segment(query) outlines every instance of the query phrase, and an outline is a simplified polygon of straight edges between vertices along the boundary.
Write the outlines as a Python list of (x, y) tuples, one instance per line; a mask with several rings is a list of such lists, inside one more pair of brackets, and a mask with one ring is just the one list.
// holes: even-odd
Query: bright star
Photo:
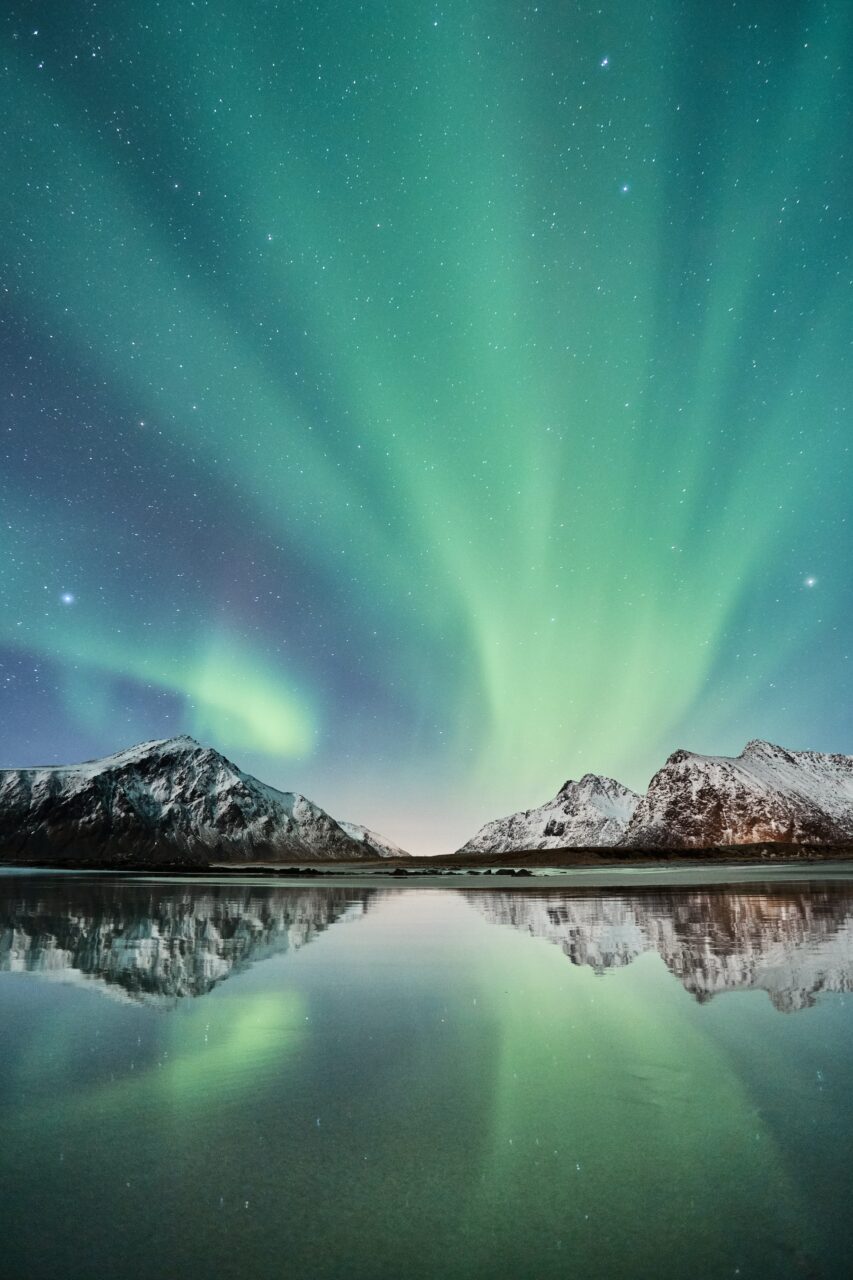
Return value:
[(627, 183), (622, 185), (620, 189), (623, 194), (627, 194), (631, 188)]
[(817, 585), (817, 578), (813, 576), (809, 576), (804, 579), (804, 585), (808, 588), (812, 588)]
[(63, 592), (60, 597), (61, 603), (65, 605), (71, 605), (75, 603), (75, 596), (69, 592)]
[(604, 56), (601, 60), (599, 64), (601, 68), (605, 68), (609, 67), (610, 59), (609, 61), (609, 56)]

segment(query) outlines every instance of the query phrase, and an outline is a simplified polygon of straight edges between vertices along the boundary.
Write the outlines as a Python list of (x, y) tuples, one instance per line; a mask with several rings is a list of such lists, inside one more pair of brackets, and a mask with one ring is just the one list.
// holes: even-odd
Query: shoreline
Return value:
[(681, 850), (652, 850), (597, 848), (529, 851), (462, 858), (455, 854), (430, 857), (343, 861), (301, 862), (267, 861), (237, 862), (125, 859), (108, 861), (100, 859), (0, 858), (0, 872), (83, 873), (208, 880), (376, 879), (403, 881), (486, 876), (518, 881), (562, 876), (586, 880), (590, 874), (602, 873), (608, 881), (621, 872), (633, 878), (647, 874), (665, 875), (677, 872), (698, 875), (736, 872), (743, 874), (792, 871), (812, 875), (847, 864), (853, 871), (853, 846), (780, 845), (764, 844)]

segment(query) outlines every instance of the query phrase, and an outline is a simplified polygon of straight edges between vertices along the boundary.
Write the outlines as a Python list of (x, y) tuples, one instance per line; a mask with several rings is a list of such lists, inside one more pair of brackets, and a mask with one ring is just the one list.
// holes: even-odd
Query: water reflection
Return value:
[(698, 1001), (703, 1002), (724, 991), (765, 990), (776, 1008), (787, 1013), (811, 1006), (823, 992), (849, 992), (853, 986), (853, 887), (845, 882), (807, 886), (793, 883), (693, 889), (650, 889), (645, 891), (609, 893), (601, 890), (473, 892), (466, 895), (470, 904), (496, 924), (505, 925), (558, 945), (573, 965), (589, 966), (601, 974), (628, 965), (644, 952), (656, 951), (669, 969)]
[[(143, 882), (113, 878), (13, 876), (0, 882), (0, 970), (93, 981), (101, 990), (147, 1002), (171, 1004), (185, 997), (200, 997), (233, 974), (259, 960), (300, 949), (335, 924), (360, 919), (373, 903), (424, 892), (417, 888), (291, 887)], [(853, 988), (853, 886), (843, 881), (823, 884), (783, 883), (721, 887), (621, 890), (514, 887), (503, 890), (446, 889), (441, 892), (465, 902), (489, 921), (556, 944), (574, 965), (587, 966), (602, 974), (628, 965), (644, 953), (656, 951), (670, 971), (699, 1002), (723, 991), (765, 990), (777, 1009), (788, 1012), (808, 1007), (823, 992), (846, 992)]]
[(146, 884), (118, 879), (12, 877), (0, 883), (0, 969), (66, 978), (77, 976), (97, 980), (103, 989), (146, 1001), (167, 1002), (203, 995), (232, 974), (261, 959), (301, 948), (335, 923), (360, 917), (367, 908), (373, 890), (311, 887), (290, 889), (226, 885)]

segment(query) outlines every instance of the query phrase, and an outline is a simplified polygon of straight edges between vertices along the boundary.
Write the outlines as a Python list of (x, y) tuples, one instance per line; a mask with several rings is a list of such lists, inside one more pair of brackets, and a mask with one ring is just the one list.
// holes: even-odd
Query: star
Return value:
[[(795, 21), (738, 31), (733, 5), (651, 5), (625, 42), (632, 3), (522, 6), (466, 6), (474, 25), (440, 0), (424, 4), (403, 32), (394, 6), (349, 5), (347, 23), (330, 23), (323, 5), (262, 5), (263, 23), (244, 23), (239, 0), (192, 6), (192, 31), (163, 4), (147, 6), (143, 42), (130, 3), (110, 6), (109, 41), (69, 4), (60, 53), (29, 24), (45, 6), (19, 4), (13, 46), (40, 75), (7, 104), (8, 128), (27, 148), (2, 174), (16, 345), (3, 379), (0, 654), (5, 760), (76, 758), (182, 725), (270, 782), (326, 795), (333, 814), (364, 803), (363, 816), (431, 853), (473, 819), (522, 807), (566, 767), (607, 767), (639, 785), (660, 765), (660, 742), (702, 750), (749, 740), (764, 723), (787, 742), (851, 750), (853, 596), (819, 574), (849, 549), (852, 511), (838, 373), (849, 350), (843, 166), (838, 164), (839, 60), (849, 21), (845, 0), (816, 4), (821, 45)], [(28, 677), (5, 689), (10, 653), (46, 664), (39, 691)], [(61, 93), (65, 73), (74, 77), (74, 128)], [(786, 106), (807, 112), (809, 129), (788, 128)], [(471, 102), (481, 105), (481, 137), (470, 139)], [(600, 703), (616, 672), (621, 696)], [(795, 649), (776, 642), (798, 627)]]

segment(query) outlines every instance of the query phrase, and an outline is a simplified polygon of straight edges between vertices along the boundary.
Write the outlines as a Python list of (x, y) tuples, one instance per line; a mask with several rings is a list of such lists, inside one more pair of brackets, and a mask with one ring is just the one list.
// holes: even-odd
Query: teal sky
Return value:
[(11, 2), (0, 19), (2, 404), (0, 468), (0, 766), (65, 760), (109, 752), (140, 739), (190, 731), (273, 784), (302, 791), (340, 817), (365, 822), (417, 852), (456, 848), (486, 818), (543, 802), (570, 776), (604, 771), (639, 789), (675, 747), (735, 753), (752, 736), (815, 749), (853, 751), (851, 731), (851, 137), (853, 9), (843, 0), (695, 2), (361, 4), (115, 0), (108, 5)]

